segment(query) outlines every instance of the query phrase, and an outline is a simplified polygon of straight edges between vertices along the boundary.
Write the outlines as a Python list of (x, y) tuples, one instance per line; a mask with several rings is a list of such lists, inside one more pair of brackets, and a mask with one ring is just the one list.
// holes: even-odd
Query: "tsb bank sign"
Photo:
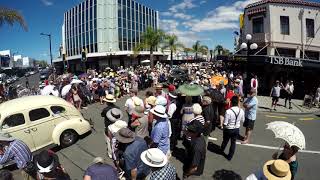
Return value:
[(273, 64), (284, 65), (288, 66), (292, 66), (303, 67), (302, 62), (300, 59), (298, 59), (287, 57), (271, 56), (270, 59), (270, 63)]

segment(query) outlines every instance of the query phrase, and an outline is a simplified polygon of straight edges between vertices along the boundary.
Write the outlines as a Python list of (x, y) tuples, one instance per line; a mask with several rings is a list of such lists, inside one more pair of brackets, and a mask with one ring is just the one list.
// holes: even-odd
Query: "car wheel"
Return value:
[(60, 139), (60, 144), (62, 147), (66, 147), (70, 146), (76, 142), (78, 138), (78, 134), (73, 130), (66, 130), (61, 134)]

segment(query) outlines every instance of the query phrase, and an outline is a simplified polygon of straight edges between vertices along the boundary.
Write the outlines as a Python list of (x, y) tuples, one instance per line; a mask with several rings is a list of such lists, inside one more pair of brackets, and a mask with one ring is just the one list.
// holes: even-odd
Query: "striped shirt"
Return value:
[(6, 149), (3, 155), (0, 155), (0, 164), (3, 164), (11, 160), (14, 160), (17, 165), (18, 168), (21, 169), (25, 168), (27, 165), (27, 163), (32, 161), (32, 156), (31, 152), (29, 148), (23, 141), (19, 140), (14, 140), (14, 141), (10, 143), (10, 144)]
[(189, 123), (195, 120), (196, 120), (202, 123), (203, 126), (205, 124), (205, 120), (203, 116), (201, 115), (197, 115), (197, 116), (192, 119), (191, 119)]

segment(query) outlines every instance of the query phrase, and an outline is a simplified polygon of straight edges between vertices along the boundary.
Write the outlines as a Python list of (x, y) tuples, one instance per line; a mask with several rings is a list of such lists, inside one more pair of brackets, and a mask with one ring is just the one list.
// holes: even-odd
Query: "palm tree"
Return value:
[(195, 59), (198, 59), (198, 53), (206, 54), (208, 51), (208, 47), (204, 45), (202, 45), (201, 46), (200, 41), (196, 41), (196, 42), (192, 47), (192, 49), (195, 54)]
[(217, 45), (214, 50), (214, 52), (218, 52), (218, 55), (222, 55), (222, 53), (224, 49), (222, 45)]
[(157, 48), (159, 45), (163, 40), (165, 36), (165, 33), (161, 30), (153, 29), (152, 27), (148, 27), (144, 33), (142, 34), (142, 38), (140, 43), (134, 48), (134, 54), (136, 54), (143, 50), (149, 50), (150, 52), (150, 58), (151, 68), (155, 67), (154, 66), (154, 59), (153, 52), (157, 50)]
[(10, 25), (11, 26), (13, 26), (14, 23), (19, 23), (22, 28), (26, 31), (28, 30), (26, 23), (23, 16), (18, 11), (4, 7), (1, 7), (0, 5), (0, 27), (4, 24), (6, 23)]
[(190, 51), (191, 52), (194, 50), (192, 48), (185, 47), (183, 50), (186, 56), (188, 57)]
[(214, 51), (211, 49), (210, 49), (209, 53), (210, 51), (210, 61), (212, 61)]
[(177, 36), (173, 34), (174, 35), (166, 35), (164, 41), (163, 47), (162, 48), (162, 52), (165, 49), (170, 49), (170, 54), (171, 52), (170, 57), (171, 55), (170, 65), (172, 68), (173, 64), (173, 53), (175, 53), (178, 49), (182, 49), (184, 48), (183, 44), (182, 44), (178, 42), (178, 38)]

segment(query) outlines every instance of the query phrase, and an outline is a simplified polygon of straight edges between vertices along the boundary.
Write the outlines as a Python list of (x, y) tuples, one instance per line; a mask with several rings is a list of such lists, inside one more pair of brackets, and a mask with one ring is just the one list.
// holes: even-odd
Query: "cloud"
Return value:
[(186, 20), (191, 20), (189, 19), (193, 18), (193, 16), (183, 13), (179, 12), (175, 13), (170, 12), (166, 11), (168, 12), (161, 12), (160, 15), (164, 16), (169, 17), (169, 16), (174, 18)]
[(206, 2), (206, 0), (202, 0), (201, 2), (200, 0), (200, 5), (207, 3)]
[(46, 6), (52, 6), (53, 4), (53, 2), (49, 0), (41, 0), (42, 3)]
[(183, 0), (181, 3), (177, 4), (174, 5), (169, 8), (169, 11), (175, 13), (181, 10), (183, 11), (189, 9), (191, 9), (197, 7), (197, 5), (192, 2), (196, 0)]

